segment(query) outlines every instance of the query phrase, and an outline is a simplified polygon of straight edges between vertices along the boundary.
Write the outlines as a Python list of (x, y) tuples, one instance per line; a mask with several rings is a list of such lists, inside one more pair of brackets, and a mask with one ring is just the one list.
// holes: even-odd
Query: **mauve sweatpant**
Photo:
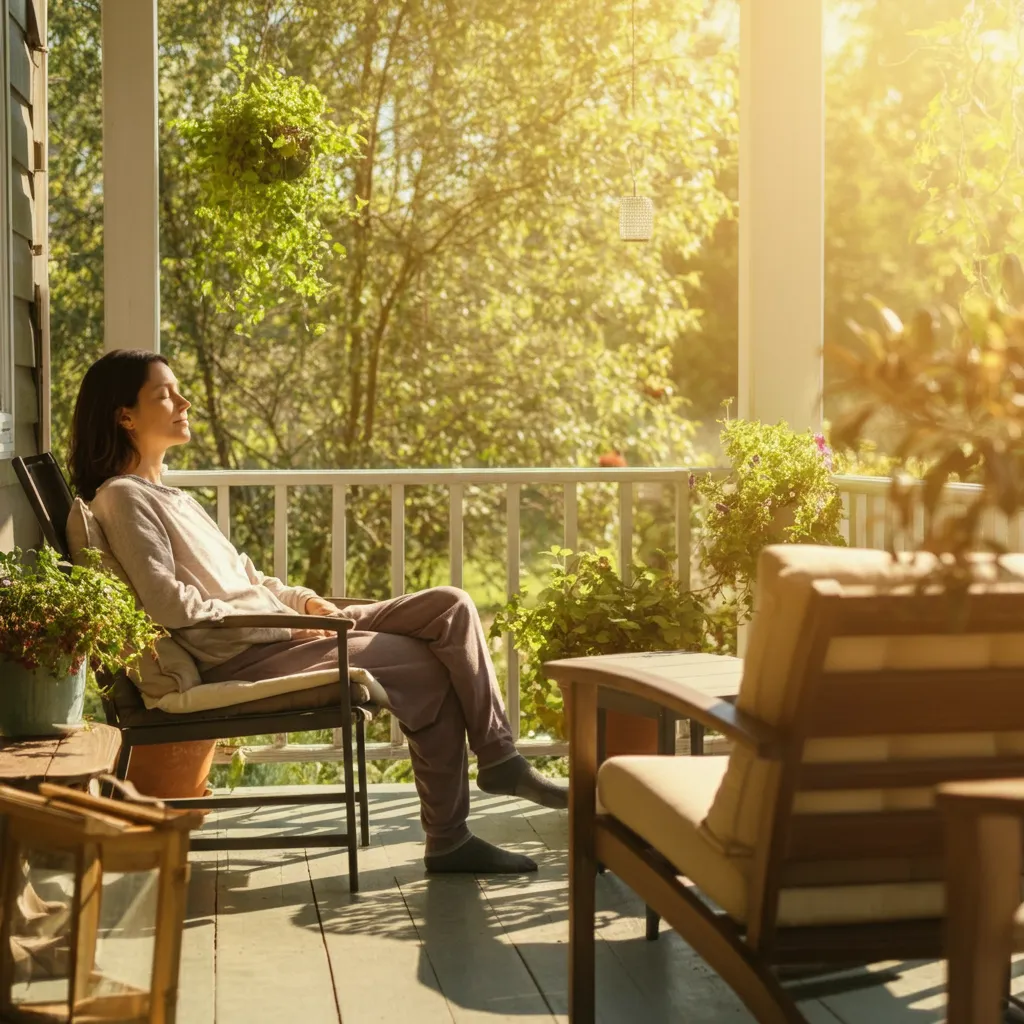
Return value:
[[(388, 696), (391, 708), (408, 740), (425, 833), (443, 846), (466, 836), (469, 807), (467, 740), (481, 767), (496, 764), (513, 756), (516, 750), (478, 613), (470, 597), (462, 590), (445, 585), (385, 601), (347, 607), (340, 613), (356, 622), (347, 639), (350, 665), (366, 669), (378, 680)], [(239, 655), (202, 673), (203, 682), (244, 679), (251, 681), (337, 666), (337, 643), (334, 637), (253, 645)]]

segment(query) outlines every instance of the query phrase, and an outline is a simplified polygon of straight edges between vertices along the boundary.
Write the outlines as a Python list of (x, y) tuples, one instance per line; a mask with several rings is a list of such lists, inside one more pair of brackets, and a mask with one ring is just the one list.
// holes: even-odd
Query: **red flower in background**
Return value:
[(599, 466), (606, 468), (617, 468), (626, 467), (628, 464), (621, 452), (616, 449), (601, 455), (599, 459)]

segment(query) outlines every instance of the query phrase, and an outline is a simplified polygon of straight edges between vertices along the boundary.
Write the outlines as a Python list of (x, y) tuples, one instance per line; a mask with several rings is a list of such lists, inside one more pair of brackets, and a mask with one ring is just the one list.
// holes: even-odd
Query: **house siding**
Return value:
[[(15, 372), (15, 453), (22, 456), (39, 453), (46, 437), (41, 396), (48, 384), (44, 370), (48, 366), (46, 305), (47, 299), (45, 230), (46, 192), (45, 55), (42, 48), (45, 34), (45, 0), (0, 0), (0, 13), (7, 18), (10, 78), (2, 85), (10, 92), (11, 116), (10, 162), (2, 171), (8, 175), (11, 191), (11, 227), (13, 294), (13, 339)], [(36, 522), (17, 482), (9, 460), (0, 460), (0, 549), (35, 547), (40, 539)]]

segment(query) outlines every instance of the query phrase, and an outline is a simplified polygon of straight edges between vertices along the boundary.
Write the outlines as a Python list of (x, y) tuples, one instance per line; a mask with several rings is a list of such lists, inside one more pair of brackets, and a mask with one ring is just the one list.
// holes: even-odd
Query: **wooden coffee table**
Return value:
[(31, 738), (0, 738), (0, 783), (22, 789), (34, 789), (43, 781), (75, 788), (85, 788), (90, 780), (101, 774), (113, 772), (121, 747), (120, 730), (107, 725), (98, 723), (88, 723), (62, 736)]

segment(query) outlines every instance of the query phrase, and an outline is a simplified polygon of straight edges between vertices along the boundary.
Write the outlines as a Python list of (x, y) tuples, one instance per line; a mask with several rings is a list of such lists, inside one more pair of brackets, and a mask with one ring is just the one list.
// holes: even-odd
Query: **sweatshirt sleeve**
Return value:
[[(141, 497), (126, 489), (119, 494), (119, 515), (107, 515), (102, 525), (112, 553), (124, 570), (146, 612), (157, 622), (171, 630), (206, 622), (216, 622), (229, 615), (239, 614), (240, 610), (228, 602), (215, 598), (204, 599), (196, 587), (177, 580), (174, 568), (175, 562), (170, 539), (156, 511)], [(246, 636), (250, 643), (279, 641), (291, 637), (291, 631), (284, 627), (246, 630)]]
[(276, 577), (267, 575), (256, 569), (248, 555), (241, 553), (239, 559), (241, 567), (252, 584), (266, 587), (276, 598), (299, 614), (304, 614), (306, 601), (311, 597), (317, 596), (316, 592), (310, 588), (298, 586), (289, 586)]

